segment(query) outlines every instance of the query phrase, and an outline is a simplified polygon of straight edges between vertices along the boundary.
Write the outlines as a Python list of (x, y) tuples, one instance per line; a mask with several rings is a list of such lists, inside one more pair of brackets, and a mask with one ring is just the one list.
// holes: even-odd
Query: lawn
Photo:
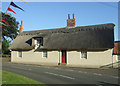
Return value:
[[(34, 85), (36, 86), (37, 84), (39, 84), (39, 86), (47, 86), (44, 84), (40, 82), (36, 81), (23, 76), (22, 75), (18, 75), (19, 74), (11, 73), (12, 72), (2, 71), (2, 84), (24, 84), (24, 85), (27, 84), (28, 86), (31, 86), (30, 84), (34, 84)], [(29, 85), (28, 84), (29, 84)], [(36, 84), (36, 85), (35, 85)], [(6, 86), (6, 85), (5, 85)], [(33, 85), (32, 86), (33, 86)]]

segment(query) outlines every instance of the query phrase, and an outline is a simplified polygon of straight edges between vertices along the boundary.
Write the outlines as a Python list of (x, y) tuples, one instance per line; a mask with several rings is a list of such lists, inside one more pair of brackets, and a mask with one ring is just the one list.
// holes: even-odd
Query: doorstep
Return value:
[(66, 66), (68, 64), (66, 63), (58, 63), (58, 65), (62, 66)]

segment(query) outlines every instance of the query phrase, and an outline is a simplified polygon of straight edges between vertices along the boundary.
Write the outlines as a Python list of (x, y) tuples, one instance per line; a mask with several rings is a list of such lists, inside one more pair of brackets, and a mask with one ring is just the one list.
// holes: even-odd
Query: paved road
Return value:
[(111, 84), (118, 84), (118, 76), (109, 75), (90, 72), (89, 71), (85, 72), (87, 71), (74, 70), (70, 68), (60, 67), (54, 67), (44, 66), (32, 65), (18, 64), (14, 64), (6, 62), (4, 62), (2, 66), (3, 66), (3, 70), (5, 70), (15, 73), (20, 74), (32, 79), (42, 82), (46, 84), (95, 84), (97, 86), (115, 86)]

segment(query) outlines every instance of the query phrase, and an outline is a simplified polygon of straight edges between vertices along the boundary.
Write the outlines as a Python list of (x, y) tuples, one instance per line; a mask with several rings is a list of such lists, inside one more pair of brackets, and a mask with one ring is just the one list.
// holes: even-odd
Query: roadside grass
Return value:
[[(46, 85), (40, 82), (28, 78), (21, 75), (15, 74), (15, 73), (7, 72), (7, 71), (4, 71), (2, 70), (2, 83), (3, 85), (2, 86), (6, 86), (5, 84), (14, 84), (14, 86), (17, 86), (17, 85), (15, 85), (15, 84), (21, 84), (21, 85), (24, 84), (24, 86), (34, 86), (35, 85), (36, 86), (36, 85), (39, 85), (39, 86), (46, 86)], [(35, 84), (33, 85), (33, 84)], [(26, 85), (25, 85), (26, 84)]]
[(2, 82), (2, 72), (0, 67), (0, 86), (1, 86)]

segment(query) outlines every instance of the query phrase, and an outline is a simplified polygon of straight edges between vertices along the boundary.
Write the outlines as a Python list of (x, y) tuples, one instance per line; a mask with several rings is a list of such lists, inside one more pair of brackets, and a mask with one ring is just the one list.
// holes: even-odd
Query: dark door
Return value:
[(62, 63), (66, 63), (66, 50), (62, 50), (61, 53), (62, 51)]

